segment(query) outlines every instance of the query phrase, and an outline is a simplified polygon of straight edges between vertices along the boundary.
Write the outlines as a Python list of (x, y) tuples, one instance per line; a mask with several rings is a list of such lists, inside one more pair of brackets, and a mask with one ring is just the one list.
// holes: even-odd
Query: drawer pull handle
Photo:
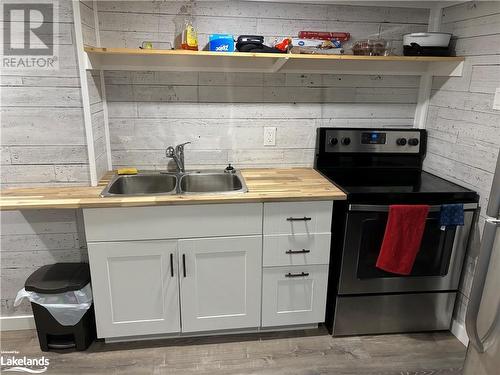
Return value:
[(182, 254), (183, 271), (183, 275), (185, 279), (186, 276), (186, 267), (185, 254)]
[(171, 277), (174, 277), (173, 260), (173, 253), (170, 253), (170, 263)]
[(291, 217), (289, 217), (285, 220), (290, 221), (310, 221), (311, 219), (311, 217), (307, 217), (305, 216), (301, 218)]
[(301, 249), (303, 250), (288, 250), (287, 249), (286, 254), (303, 254), (310, 253), (310, 250), (306, 249)]
[(305, 277), (309, 276), (309, 273), (304, 272), (300, 272), (302, 273), (294, 274), (291, 273), (285, 274), (285, 277), (293, 278), (294, 277)]

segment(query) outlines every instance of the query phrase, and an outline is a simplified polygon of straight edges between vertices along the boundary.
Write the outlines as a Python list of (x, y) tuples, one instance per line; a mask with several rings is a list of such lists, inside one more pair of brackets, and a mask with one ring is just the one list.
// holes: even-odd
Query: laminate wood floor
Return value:
[(355, 374), (401, 375), (418, 374), (460, 374), (465, 354), (465, 347), (448, 332), (332, 338), (324, 328), (319, 329), (272, 333), (244, 334), (195, 338), (183, 338), (108, 344), (96, 341), (86, 352), (54, 353), (41, 353), (35, 331), (21, 331), (3, 332), (1, 338), (1, 351), (18, 350), (20, 356), (36, 357), (44, 355), (51, 360), (47, 374), (177, 374), (181, 375), (204, 374), (255, 374), (278, 375)]

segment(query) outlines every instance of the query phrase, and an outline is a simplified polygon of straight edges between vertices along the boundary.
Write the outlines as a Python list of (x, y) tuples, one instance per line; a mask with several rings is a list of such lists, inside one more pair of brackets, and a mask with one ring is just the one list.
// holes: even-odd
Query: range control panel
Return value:
[(324, 148), (324, 152), (339, 153), (403, 153), (418, 154), (422, 145), (421, 134), (419, 130), (407, 129), (325, 129)]

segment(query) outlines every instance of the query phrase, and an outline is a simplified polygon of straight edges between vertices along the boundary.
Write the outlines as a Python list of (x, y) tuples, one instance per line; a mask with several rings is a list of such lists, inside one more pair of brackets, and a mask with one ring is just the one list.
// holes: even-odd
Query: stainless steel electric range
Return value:
[[(314, 168), (347, 193), (347, 200), (334, 202), (332, 226), (332, 242), (327, 309), (327, 325), (334, 335), (346, 335), (439, 330), (449, 329), (470, 231), (477, 214), (478, 196), (475, 192), (421, 170), (426, 151), (426, 131), (416, 129), (387, 129), (318, 128)], [(410, 275), (403, 276), (382, 271), (375, 266), (380, 249), (391, 204), (429, 204), (430, 208), (420, 249)], [(464, 203), (465, 226), (442, 228), (439, 223), (441, 204)]]

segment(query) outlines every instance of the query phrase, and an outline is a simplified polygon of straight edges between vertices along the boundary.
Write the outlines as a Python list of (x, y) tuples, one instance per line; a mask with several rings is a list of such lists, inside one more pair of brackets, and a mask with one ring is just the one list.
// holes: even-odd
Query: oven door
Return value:
[(410, 292), (454, 290), (458, 288), (463, 261), (467, 246), (470, 230), (478, 204), (464, 204), (465, 214), (464, 226), (442, 230), (439, 224), (440, 206), (431, 206), (427, 219), (420, 250), (416, 258), (411, 275), (403, 276), (382, 271), (375, 266), (380, 251), (388, 216), (389, 206), (350, 204), (348, 210), (339, 286), (339, 294)]

